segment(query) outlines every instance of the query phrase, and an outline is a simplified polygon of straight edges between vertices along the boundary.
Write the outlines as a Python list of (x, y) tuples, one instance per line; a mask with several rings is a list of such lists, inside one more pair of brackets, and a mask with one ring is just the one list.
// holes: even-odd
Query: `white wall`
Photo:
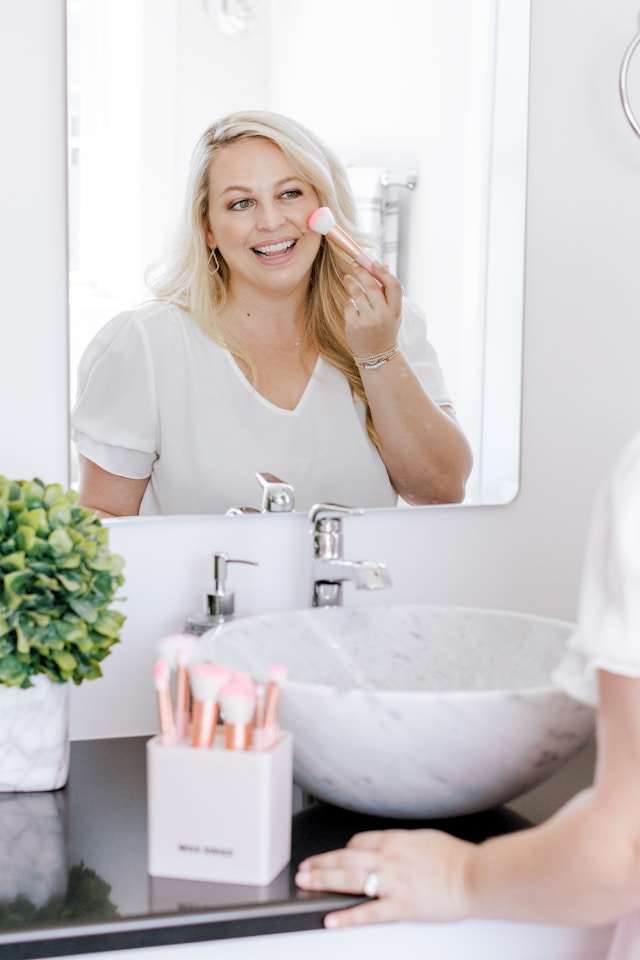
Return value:
[[(346, 543), (350, 556), (386, 559), (397, 584), (385, 600), (422, 600), (519, 609), (566, 618), (573, 618), (586, 525), (596, 488), (614, 457), (639, 423), (638, 359), (640, 352), (638, 241), (640, 218), (640, 142), (629, 127), (618, 102), (617, 77), (622, 55), (636, 28), (637, 0), (533, 0), (525, 324), (522, 483), (518, 500), (504, 507), (443, 508), (373, 514), (347, 520)], [(19, 476), (37, 472), (51, 479), (63, 474), (66, 411), (58, 402), (67, 382), (66, 345), (58, 334), (38, 332), (43, 312), (55, 324), (66, 307), (62, 252), (65, 234), (64, 173), (63, 0), (0, 0), (0, 105), (4, 134), (15, 129), (18, 147), (0, 152), (0, 185), (3, 215), (0, 225), (0, 260), (4, 295), (1, 391), (2, 401), (2, 472)], [(255, 527), (254, 550), (281, 568), (284, 576), (271, 600), (283, 605), (301, 598), (299, 578), (287, 579), (296, 564), (291, 552), (306, 550), (306, 521), (299, 516), (279, 546), (272, 536), (274, 525)], [(246, 538), (247, 527), (230, 529), (223, 518), (212, 521), (211, 549)], [(381, 594), (349, 596), (352, 603), (380, 602)], [(130, 542), (123, 526), (113, 545)], [(37, 122), (24, 122), (24, 110), (33, 109)], [(640, 86), (634, 92), (640, 109)]]
[(63, 0), (30, 0), (17, 4), (9, 0), (0, 0), (0, 121), (3, 139), (0, 154), (0, 288), (2, 292), (0, 327), (0, 473), (12, 477), (43, 475), (45, 479), (66, 478), (68, 471), (68, 378), (66, 236), (66, 168), (65, 129), (66, 97), (64, 63), (65, 37)]

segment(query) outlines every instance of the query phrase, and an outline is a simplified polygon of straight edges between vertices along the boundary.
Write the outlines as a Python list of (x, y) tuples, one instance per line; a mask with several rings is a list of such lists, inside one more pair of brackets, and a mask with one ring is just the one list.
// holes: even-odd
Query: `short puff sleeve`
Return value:
[(423, 313), (417, 305), (408, 299), (403, 299), (402, 320), (398, 340), (403, 354), (433, 402), (439, 405), (453, 405), (440, 365), (436, 352), (428, 339), (426, 321)]
[(627, 446), (597, 498), (587, 544), (578, 613), (578, 627), (569, 640), (566, 655), (554, 675), (554, 680), (573, 697), (595, 706), (598, 701), (597, 673), (599, 669), (629, 677), (640, 677), (640, 433)]
[(71, 415), (71, 435), (78, 452), (113, 474), (138, 479), (150, 476), (157, 453), (157, 432), (156, 399), (152, 357), (143, 323), (132, 311), (115, 316), (101, 328), (86, 349), (79, 364), (77, 396)]

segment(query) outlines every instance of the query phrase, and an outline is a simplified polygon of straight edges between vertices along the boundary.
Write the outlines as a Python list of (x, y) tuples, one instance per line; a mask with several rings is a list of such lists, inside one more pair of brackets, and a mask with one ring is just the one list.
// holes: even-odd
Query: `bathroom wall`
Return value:
[[(618, 103), (617, 78), (622, 56), (636, 29), (637, 3), (630, 0), (563, 0), (533, 0), (525, 319), (522, 478), (520, 495), (510, 506), (443, 508), (373, 514), (346, 520), (346, 545), (349, 555), (387, 560), (396, 582), (386, 601), (416, 600), (511, 608), (573, 618), (586, 527), (595, 491), (611, 461), (640, 422), (638, 359), (640, 352), (638, 241), (640, 218), (640, 140), (632, 133)], [(13, 147), (0, 153), (0, 274), (2, 278), (1, 473), (59, 475), (65, 462), (66, 404), (60, 399), (67, 381), (65, 338), (58, 332), (65, 313), (64, 254), (65, 234), (64, 143), (63, 0), (0, 0), (0, 112), (5, 133), (12, 130)], [(250, 537), (254, 551), (291, 571), (291, 551), (305, 549), (306, 523), (300, 516), (280, 541), (272, 536), (276, 524), (257, 524)], [(271, 595), (280, 603), (298, 600), (301, 584), (284, 576)], [(380, 594), (352, 593), (349, 603), (380, 602)], [(631, 92), (640, 109), (640, 82), (635, 72)], [(45, 335), (36, 326), (44, 314), (51, 322)], [(127, 542), (122, 526), (113, 543)]]
[(66, 239), (65, 139), (64, 0), (28, 0), (21, 4), (0, 0), (0, 120), (2, 127), (2, 148), (0, 155), (0, 279), (2, 294), (0, 321), (0, 473), (9, 476), (63, 477), (68, 475), (68, 379)]

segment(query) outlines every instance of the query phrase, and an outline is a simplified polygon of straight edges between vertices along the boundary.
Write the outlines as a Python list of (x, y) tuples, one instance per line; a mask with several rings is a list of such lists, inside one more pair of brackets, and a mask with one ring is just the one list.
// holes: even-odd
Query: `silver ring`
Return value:
[(363, 889), (365, 895), (372, 898), (376, 897), (378, 892), (378, 875), (374, 872), (369, 872), (366, 877)]

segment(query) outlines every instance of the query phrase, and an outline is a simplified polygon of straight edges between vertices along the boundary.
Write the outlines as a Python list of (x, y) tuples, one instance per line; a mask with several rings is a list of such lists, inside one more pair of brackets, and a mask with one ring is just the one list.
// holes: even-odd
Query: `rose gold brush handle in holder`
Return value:
[(177, 745), (165, 745), (159, 735), (150, 739), (146, 746), (148, 834), (148, 872), (151, 876), (257, 885), (270, 884), (289, 862), (291, 855), (292, 788), (293, 762), (292, 735), (285, 730), (271, 748), (263, 751), (225, 749), (218, 737), (211, 749), (196, 748), (184, 741)]

